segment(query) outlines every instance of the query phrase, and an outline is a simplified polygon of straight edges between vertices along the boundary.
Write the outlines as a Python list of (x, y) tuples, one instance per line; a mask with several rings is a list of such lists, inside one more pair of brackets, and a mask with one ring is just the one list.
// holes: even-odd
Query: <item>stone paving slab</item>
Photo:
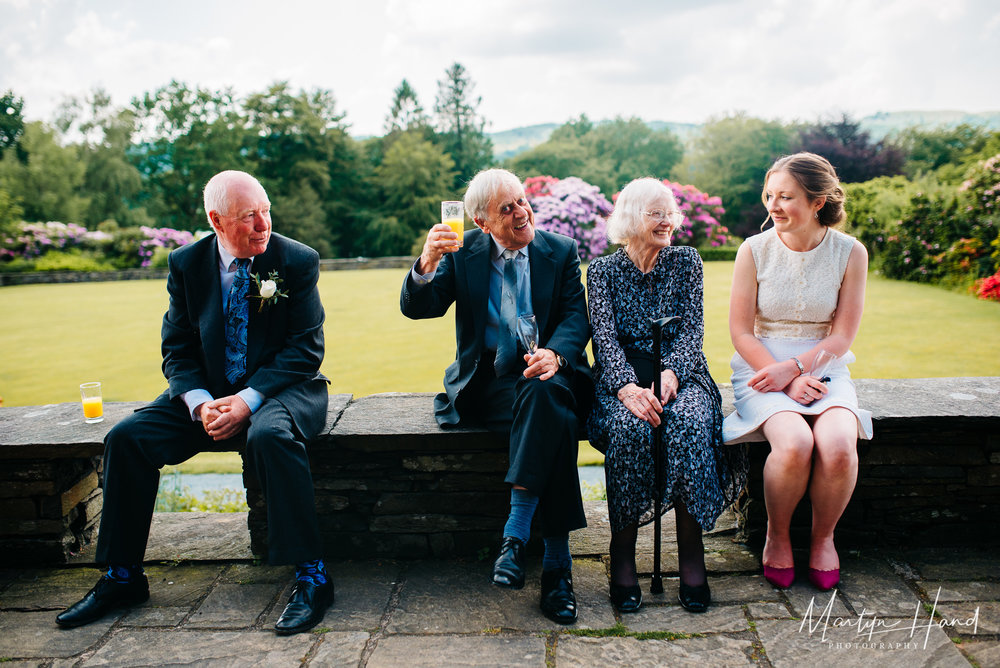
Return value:
[(668, 666), (703, 668), (707, 666), (723, 668), (754, 665), (752, 658), (753, 648), (749, 640), (732, 638), (724, 636), (710, 636), (671, 641), (613, 637), (601, 638), (559, 637), (555, 662), (557, 666), (628, 666), (632, 668), (650, 668)]
[(907, 668), (949, 666), (962, 666), (968, 663), (946, 634), (938, 627), (932, 627), (924, 645), (926, 629), (912, 638), (910, 626), (902, 622), (897, 630), (879, 633), (870, 640), (867, 634), (859, 636), (856, 621), (853, 626), (816, 625), (810, 634), (810, 626), (803, 621), (766, 620), (757, 622), (757, 632), (766, 650), (767, 656), (774, 668), (798, 668), (804, 665), (836, 666), (840, 668)]
[[(957, 582), (940, 580), (921, 581), (917, 585), (931, 603), (936, 599), (940, 602), (985, 601), (1000, 601), (1000, 583), (979, 581)], [(1000, 575), (1000, 563), (998, 563), (996, 575)]]
[(132, 609), (122, 617), (121, 625), (131, 627), (177, 627), (191, 612), (190, 607), (140, 607)]
[(787, 619), (795, 617), (784, 603), (772, 602), (753, 602), (747, 604), (747, 609), (749, 614), (754, 620), (769, 619)]
[(86, 626), (65, 630), (59, 629), (55, 624), (54, 619), (57, 612), (0, 612), (0, 657), (19, 658), (69, 657), (80, 653), (96, 643), (123, 613), (119, 612)]
[(197, 628), (248, 628), (256, 624), (258, 620), (274, 603), (280, 588), (273, 584), (220, 584), (213, 589), (185, 623), (184, 627)]
[(976, 661), (981, 667), (985, 668), (989, 666), (1000, 666), (1000, 641), (993, 640), (991, 641), (985, 641), (965, 642), (959, 645), (959, 648)]
[(368, 662), (368, 668), (396, 668), (400, 666), (436, 668), (443, 666), (455, 666), (483, 668), (493, 667), (498, 668), (546, 668), (546, 648), (545, 639), (536, 635), (507, 636), (493, 635), (464, 636), (458, 635), (433, 635), (429, 636), (390, 636), (381, 640)]
[[(282, 637), (269, 632), (253, 631), (242, 632), (208, 631), (177, 631), (169, 633), (140, 630), (123, 630), (116, 633), (91, 656), (83, 661), (82, 668), (105, 666), (136, 666), (151, 665), (150, 657), (159, 657), (159, 665), (196, 665), (210, 668), (290, 666), (299, 665), (319, 639), (313, 633)], [(359, 657), (365, 641), (359, 638), (357, 642)]]
[[(489, 582), (490, 565), (486, 563), (448, 562), (420, 562), (408, 571), (397, 609), (393, 614), (388, 629), (390, 633), (480, 633), (493, 629), (507, 629), (528, 631), (557, 630), (566, 628), (545, 618), (539, 609), (540, 560), (530, 558), (525, 587), (518, 591), (496, 587)], [(579, 620), (574, 628), (611, 628), (615, 623), (613, 609), (607, 594), (607, 579), (603, 563), (595, 560), (575, 559), (574, 564), (574, 590), (578, 601)]]
[(988, 602), (966, 602), (958, 603), (939, 604), (935, 608), (941, 622), (953, 627), (956, 633), (966, 635), (1000, 634), (1000, 603)]
[(920, 577), (930, 580), (953, 580), (960, 581), (998, 578), (998, 565), (999, 561), (996, 550), (967, 548), (921, 548), (923, 549), (900, 550), (898, 555), (900, 559), (912, 565), (918, 572)]
[(839, 590), (859, 615), (864, 608), (870, 614), (876, 614), (881, 617), (912, 617), (916, 608), (920, 607), (921, 601), (898, 574), (882, 559), (866, 558), (853, 562), (850, 567), (843, 570)]
[(362, 654), (370, 636), (364, 632), (334, 632), (322, 633), (320, 643), (315, 649), (314, 653), (308, 664), (320, 668), (331, 666), (357, 666), (361, 659)]
[[(338, 631), (366, 630), (372, 631), (378, 628), (391, 594), (402, 569), (396, 562), (380, 561), (376, 562), (328, 562), (327, 566), (334, 583), (335, 591), (334, 604), (328, 610), (318, 627)], [(264, 623), (264, 628), (271, 629), (286, 605), (294, 584), (291, 580), (292, 571), (283, 581), (286, 585), (279, 596), (276, 604)]]
[(678, 606), (645, 605), (635, 614), (621, 615), (623, 625), (630, 631), (636, 632), (669, 631), (673, 633), (695, 634), (748, 631), (749, 625), (741, 605), (713, 605), (705, 613), (693, 614)]
[(826, 613), (828, 607), (831, 618), (853, 616), (852, 611), (847, 608), (843, 594), (837, 589), (826, 592), (820, 592), (808, 583), (796, 582), (789, 588), (782, 591), (782, 595), (788, 600), (796, 617), (800, 618), (809, 615), (811, 608), (814, 618)]

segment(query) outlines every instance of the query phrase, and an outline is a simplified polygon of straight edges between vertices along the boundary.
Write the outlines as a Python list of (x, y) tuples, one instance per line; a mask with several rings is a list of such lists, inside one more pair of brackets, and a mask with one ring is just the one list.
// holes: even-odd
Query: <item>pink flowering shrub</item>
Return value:
[(525, 181), (525, 191), (535, 215), (536, 225), (541, 229), (569, 236), (578, 242), (581, 260), (588, 260), (601, 255), (607, 249), (606, 220), (612, 209), (612, 205), (596, 186), (590, 184), (577, 177), (570, 177), (561, 180), (550, 177), (535, 177)]
[(160, 247), (169, 250), (186, 245), (194, 239), (193, 233), (189, 231), (182, 231), (169, 228), (153, 228), (142, 225), (141, 230), (147, 238), (139, 243), (139, 255), (141, 259), (141, 267), (151, 266), (155, 250)]
[(102, 232), (88, 231), (85, 227), (72, 223), (68, 224), (51, 221), (44, 223), (21, 223), (17, 233), (7, 235), (0, 240), (0, 260), (11, 260), (17, 258), (34, 259), (52, 250), (67, 250), (75, 248), (96, 248), (112, 237)]
[[(684, 185), (664, 179), (663, 184), (670, 188), (681, 212), (686, 216), (681, 226), (675, 230), (672, 239), (672, 245), (683, 245), (701, 248), (710, 247), (719, 247), (725, 245), (729, 239), (729, 230), (717, 220), (725, 213), (720, 197), (708, 195), (692, 185)], [(612, 200), (617, 201), (619, 193), (615, 193)]]

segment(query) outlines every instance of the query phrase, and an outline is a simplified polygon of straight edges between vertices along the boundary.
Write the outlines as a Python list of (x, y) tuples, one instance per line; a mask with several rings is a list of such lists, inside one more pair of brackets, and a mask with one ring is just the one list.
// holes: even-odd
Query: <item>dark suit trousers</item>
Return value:
[[(143, 561), (159, 480), (159, 469), (164, 465), (181, 463), (200, 451), (225, 449), (226, 442), (216, 443), (207, 436), (201, 423), (191, 420), (186, 406), (180, 399), (172, 400), (165, 393), (115, 426), (105, 438), (103, 511), (96, 556), (98, 562), (106, 564), (139, 564)], [(313, 486), (305, 442), (284, 406), (274, 399), (268, 399), (252, 417), (246, 435), (246, 461), (260, 481), (267, 502), (269, 561), (273, 564), (292, 564), (322, 557), (322, 549), (315, 510)], [(236, 450), (243, 438), (239, 435), (228, 443)]]
[(489, 430), (509, 433), (509, 467), (505, 482), (522, 486), (539, 498), (539, 507), (543, 536), (558, 536), (586, 526), (577, 466), (578, 447), (576, 401), (570, 380), (562, 371), (546, 381), (523, 378), (523, 362), (514, 373), (498, 377), (494, 376), (492, 356), (485, 356), (479, 365), (479, 370), (465, 390), (457, 407), (460, 413), (485, 423)]

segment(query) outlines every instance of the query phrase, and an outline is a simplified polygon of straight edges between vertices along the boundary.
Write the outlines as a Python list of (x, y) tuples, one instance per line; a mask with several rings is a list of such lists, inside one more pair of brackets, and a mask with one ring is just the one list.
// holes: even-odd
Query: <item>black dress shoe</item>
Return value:
[(573, 624), (577, 619), (577, 608), (575, 595), (573, 589), (571, 568), (558, 568), (542, 572), (541, 580), (541, 595), (540, 606), (544, 614), (551, 620), (561, 624)]
[(325, 584), (317, 585), (310, 581), (297, 580), (293, 588), (288, 603), (275, 625), (276, 632), (280, 635), (290, 635), (309, 630), (318, 624), (323, 618), (326, 611), (332, 604), (334, 600), (334, 585), (329, 578)]
[(525, 544), (519, 538), (505, 536), (502, 541), (499, 554), (494, 563), (491, 578), (492, 583), (498, 586), (515, 589), (521, 589), (524, 585), (525, 578), (524, 571), (524, 558)]
[(56, 623), (62, 628), (71, 628), (91, 623), (101, 618), (115, 608), (127, 607), (143, 603), (149, 599), (148, 580), (144, 574), (137, 574), (129, 581), (124, 583), (115, 580), (106, 575), (102, 576), (91, 590), (81, 599), (56, 617)]
[(708, 608), (711, 601), (711, 593), (707, 581), (701, 585), (695, 586), (690, 586), (681, 582), (679, 588), (678, 599), (680, 603), (687, 611), (695, 613), (704, 613)]
[(642, 598), (641, 589), (638, 584), (629, 586), (617, 585), (612, 583), (610, 586), (610, 599), (615, 608), (621, 613), (625, 614), (638, 612), (642, 604)]

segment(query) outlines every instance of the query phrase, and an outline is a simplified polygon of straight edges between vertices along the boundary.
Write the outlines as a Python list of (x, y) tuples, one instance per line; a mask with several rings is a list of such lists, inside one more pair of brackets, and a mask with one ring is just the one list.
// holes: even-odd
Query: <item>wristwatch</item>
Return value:
[(564, 357), (558, 353), (555, 353), (556, 358), (559, 368), (562, 369), (568, 367), (568, 362), (565, 357)]

